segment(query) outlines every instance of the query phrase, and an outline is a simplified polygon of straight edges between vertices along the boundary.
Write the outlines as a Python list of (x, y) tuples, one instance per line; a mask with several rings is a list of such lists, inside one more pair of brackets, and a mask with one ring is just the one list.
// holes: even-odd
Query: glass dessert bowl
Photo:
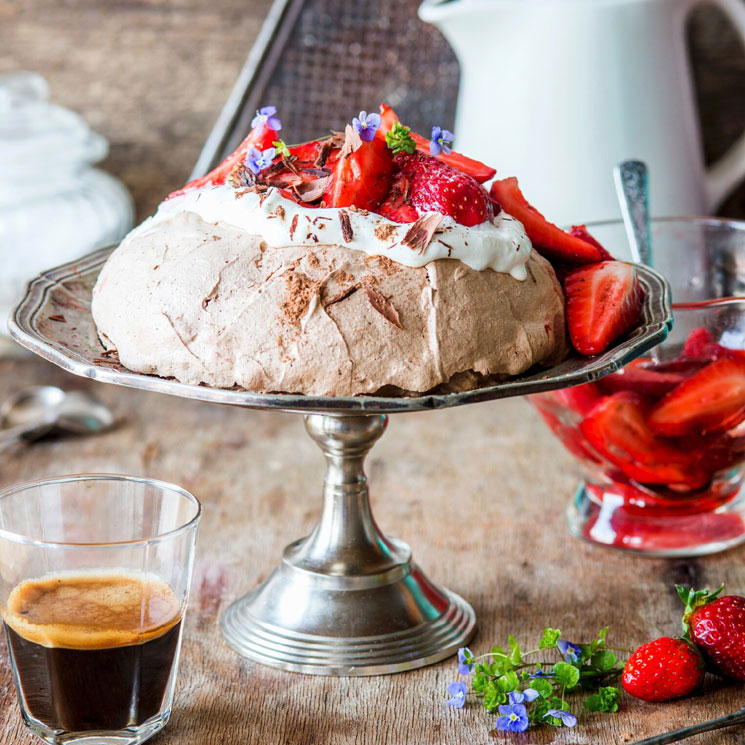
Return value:
[[(745, 222), (698, 218), (666, 218), (651, 223), (654, 266), (669, 280), (672, 289), (674, 327), (666, 341), (619, 372), (588, 384), (528, 397), (549, 427), (583, 466), (584, 477), (567, 511), (570, 533), (594, 543), (660, 556), (701, 555), (720, 551), (745, 541), (745, 503), (741, 492), (745, 460)], [(591, 233), (616, 255), (623, 256), (626, 237), (620, 221), (590, 225)]]

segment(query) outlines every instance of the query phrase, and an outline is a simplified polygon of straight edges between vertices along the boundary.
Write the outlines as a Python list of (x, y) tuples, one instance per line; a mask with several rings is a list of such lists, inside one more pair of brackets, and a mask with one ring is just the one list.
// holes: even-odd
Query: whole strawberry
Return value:
[(707, 589), (700, 591), (676, 586), (679, 596), (686, 606), (683, 621), (683, 627), (689, 638), (700, 647), (712, 672), (725, 676), (745, 681), (745, 597), (734, 595), (719, 597), (724, 585), (712, 592)]
[(704, 677), (705, 669), (701, 655), (690, 642), (677, 638), (664, 637), (643, 645), (634, 652), (626, 663), (622, 677), (623, 688), (632, 696), (650, 702), (660, 702), (690, 694), (699, 687)]
[(396, 164), (400, 170), (408, 179), (410, 191), (409, 199), (411, 204), (420, 214), (431, 211), (435, 211), (451, 217), (459, 224), (470, 226), (481, 224), (491, 217), (493, 209), (489, 198), (483, 187), (471, 176), (461, 172), (432, 157), (418, 152), (410, 153), (403, 152), (396, 156)]

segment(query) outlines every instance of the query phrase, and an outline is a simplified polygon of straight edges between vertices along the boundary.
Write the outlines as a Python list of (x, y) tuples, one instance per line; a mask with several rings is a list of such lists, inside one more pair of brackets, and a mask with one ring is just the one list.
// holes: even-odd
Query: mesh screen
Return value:
[[(459, 66), (453, 51), (437, 29), (419, 20), (416, 12), (420, 0), (306, 0), (261, 99), (263, 105), (278, 105), (283, 124), (282, 137), (289, 143), (310, 140), (333, 129), (340, 130), (361, 110), (376, 111), (379, 103), (385, 101), (394, 107), (402, 120), (427, 137), (434, 123), (452, 130), (459, 79)], [(234, 133), (234, 142), (245, 136), (253, 112), (243, 112), (240, 127), (243, 131)]]

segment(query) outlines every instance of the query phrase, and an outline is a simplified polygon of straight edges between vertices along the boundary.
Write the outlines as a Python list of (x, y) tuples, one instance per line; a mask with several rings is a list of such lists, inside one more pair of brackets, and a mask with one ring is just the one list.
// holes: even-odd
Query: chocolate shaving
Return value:
[(49, 315), (48, 318), (51, 321), (66, 323), (66, 320), (63, 315), (59, 314)]
[(339, 292), (329, 300), (325, 303), (324, 307), (326, 308), (347, 298), (359, 289), (360, 284), (355, 284), (347, 287)]
[(305, 168), (302, 173), (319, 178), (323, 178), (330, 175), (330, 170), (325, 168)]
[(278, 205), (274, 210), (274, 214), (281, 218), (283, 221), (285, 217), (285, 210), (283, 206), (282, 205)]
[(281, 176), (266, 178), (265, 181), (266, 185), (278, 188), (291, 188), (300, 184), (304, 183), (303, 179), (297, 176), (289, 179), (283, 176)]
[(441, 239), (438, 239), (439, 242), (447, 248), (448, 248), (448, 257), (450, 257), (452, 253), (453, 247), (451, 244), (449, 244)]
[(295, 231), (297, 227), (299, 214), (295, 214), (291, 222), (289, 233), (290, 240), (293, 240)]
[(101, 357), (110, 357), (118, 361), (119, 357), (117, 349), (110, 349), (103, 351)]
[(349, 157), (353, 153), (357, 151), (362, 145), (362, 140), (359, 134), (353, 128), (350, 124), (347, 124), (345, 130), (345, 138), (343, 146), (340, 153), (340, 159)]
[(393, 305), (375, 288), (368, 284), (364, 284), (363, 288), (370, 303), (374, 309), (387, 319), (391, 323), (400, 329), (404, 328), (402, 327), (398, 313)]
[(305, 181), (292, 188), (302, 201), (307, 202), (312, 202), (320, 198), (323, 194), (328, 183), (328, 176), (310, 181)]
[(348, 213), (343, 209), (339, 209), (339, 218), (341, 226), (343, 239), (347, 243), (351, 242), (354, 236), (350, 218)]
[(433, 235), (440, 223), (443, 219), (443, 215), (438, 213), (432, 213), (419, 218), (411, 227), (407, 232), (401, 242), (413, 250), (418, 250), (419, 254), (423, 253), (431, 240)]

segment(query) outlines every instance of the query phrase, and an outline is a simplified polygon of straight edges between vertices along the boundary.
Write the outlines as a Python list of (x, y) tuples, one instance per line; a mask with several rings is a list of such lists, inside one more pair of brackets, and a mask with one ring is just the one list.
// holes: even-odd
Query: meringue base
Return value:
[(271, 247), (259, 237), (223, 223), (209, 224), (193, 213), (184, 212), (148, 232), (136, 232), (123, 241), (104, 265), (93, 292), (92, 313), (104, 347), (117, 350), (121, 364), (134, 371), (220, 388), (240, 387), (252, 391), (337, 396), (376, 394), (401, 395), (439, 390), (466, 390), (517, 375), (538, 364), (552, 365), (567, 355), (564, 296), (551, 265), (533, 250), (526, 266), (528, 278), (522, 281), (490, 269), (477, 271), (454, 259), (438, 259), (418, 269), (338, 245)]

